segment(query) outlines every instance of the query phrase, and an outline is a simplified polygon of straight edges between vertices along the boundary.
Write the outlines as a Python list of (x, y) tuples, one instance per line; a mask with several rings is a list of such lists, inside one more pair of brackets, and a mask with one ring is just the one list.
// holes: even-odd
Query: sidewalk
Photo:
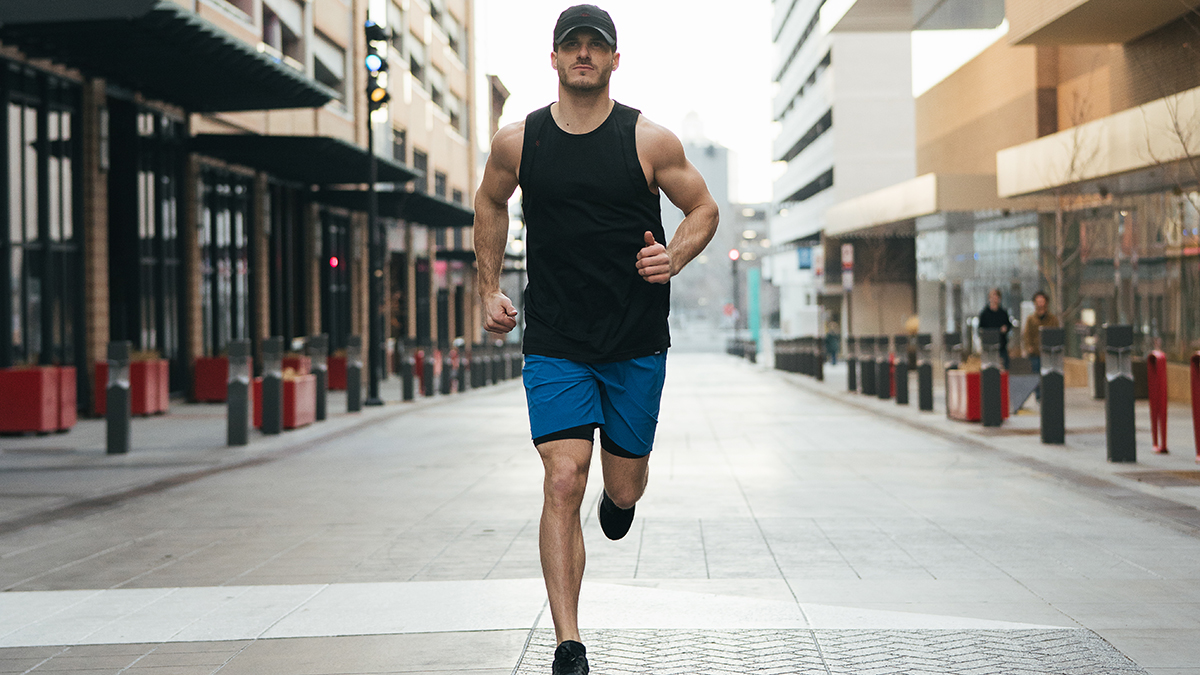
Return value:
[[(630, 535), (615, 543), (603, 538), (593, 513), (602, 486), (595, 466), (582, 514), (589, 561), (579, 611), (595, 675), (757, 673), (1009, 673), (1200, 675), (1200, 539), (1194, 529), (1157, 512), (1145, 489), (1173, 491), (1118, 477), (1079, 481), (1008, 447), (1025, 436), (982, 437), (972, 432), (901, 422), (921, 415), (869, 400), (723, 355), (672, 354), (649, 486)], [(529, 436), (519, 381), (416, 404), (393, 403), (236, 449), (222, 448), (223, 421), (201, 406), (194, 416), (141, 421), (159, 446), (108, 459), (101, 449), (67, 445), (85, 434), (17, 440), (46, 446), (1, 454), (5, 469), (26, 461), (23, 472), (0, 472), (4, 504), (46, 499), (19, 511), (26, 525), (0, 531), (0, 672), (145, 675), (548, 674), (553, 639), (536, 546), (543, 471)], [(1068, 446), (1046, 454), (1104, 465), (1102, 455)], [(189, 478), (143, 491), (132, 487), (173, 476)], [(93, 500), (56, 513), (71, 497)], [(55, 487), (53, 498), (28, 485)]]
[[(1040, 437), (1040, 417), (1038, 403), (1032, 396), (1022, 408), (995, 429), (947, 418), (943, 382), (934, 377), (934, 412), (920, 412), (917, 407), (916, 373), (910, 372), (910, 404), (901, 406), (893, 399), (884, 400), (848, 391), (845, 361), (833, 366), (825, 364), (823, 382), (804, 375), (774, 371), (795, 385), (808, 388), (840, 401), (869, 410), (941, 435), (1025, 458), (1024, 463), (1066, 480), (1087, 483), (1089, 478), (1107, 481), (1186, 507), (1178, 510), (1171, 505), (1157, 504), (1182, 526), (1200, 529), (1200, 501), (1200, 466), (1197, 462), (1191, 408), (1175, 402), (1169, 405), (1167, 437), (1169, 453), (1153, 453), (1148, 400), (1135, 401), (1135, 417), (1137, 428), (1137, 462), (1132, 464), (1110, 463), (1106, 460), (1105, 401), (1092, 398), (1087, 388), (1066, 388), (1065, 395), (1066, 442), (1062, 446), (1042, 444)], [(768, 359), (761, 367), (773, 368)]]

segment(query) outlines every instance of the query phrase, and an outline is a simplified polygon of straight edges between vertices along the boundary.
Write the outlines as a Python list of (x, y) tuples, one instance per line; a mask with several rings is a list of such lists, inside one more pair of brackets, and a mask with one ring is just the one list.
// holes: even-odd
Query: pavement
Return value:
[[(584, 532), (589, 555), (579, 617), (594, 673), (1136, 673), (1200, 675), (1200, 484), (1174, 409), (1171, 455), (1155, 456), (1142, 444), (1137, 465), (1107, 465), (1087, 397), (1071, 398), (1066, 446), (1045, 447), (1026, 428), (1036, 416), (1018, 415), (996, 431), (845, 392), (834, 368), (824, 383), (719, 354), (672, 354), (649, 486), (630, 535), (615, 543), (603, 538), (593, 513), (602, 487), (595, 471), (585, 499)], [(542, 468), (529, 441), (521, 383), (511, 381), (470, 392), (331, 415), (326, 422), (227, 449), (222, 407), (173, 403), (170, 415), (134, 421), (134, 448), (127, 456), (104, 456), (102, 422), (85, 420), (66, 435), (0, 438), (0, 673), (213, 674), (548, 673), (553, 638), (536, 549)], [(383, 397), (398, 400), (398, 383), (389, 381)]]

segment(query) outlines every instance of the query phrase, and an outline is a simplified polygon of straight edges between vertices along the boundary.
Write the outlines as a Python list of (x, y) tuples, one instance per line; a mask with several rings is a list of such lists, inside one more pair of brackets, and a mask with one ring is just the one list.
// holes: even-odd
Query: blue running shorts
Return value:
[(612, 363), (582, 363), (564, 359), (526, 354), (523, 369), (532, 437), (535, 445), (566, 438), (593, 440), (595, 427), (600, 427), (601, 448), (617, 456), (639, 458), (648, 455), (653, 445), (666, 369), (666, 352)]

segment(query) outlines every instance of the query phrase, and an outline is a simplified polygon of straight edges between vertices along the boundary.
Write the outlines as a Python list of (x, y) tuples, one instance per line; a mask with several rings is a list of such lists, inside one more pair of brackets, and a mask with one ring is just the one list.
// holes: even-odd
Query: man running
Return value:
[[(580, 515), (596, 433), (599, 427), (604, 488), (597, 515), (607, 537), (618, 540), (630, 530), (635, 504), (645, 491), (669, 344), (669, 280), (702, 251), (717, 230), (718, 209), (698, 171), (686, 159), (682, 145), (672, 133), (609, 97), (609, 79), (619, 64), (616, 29), (608, 13), (593, 5), (576, 5), (562, 12), (554, 29), (551, 62), (559, 77), (558, 101), (497, 132), (477, 196), (474, 237), (486, 331), (505, 334), (516, 326), (516, 309), (498, 287), (508, 228), (508, 201), (519, 184), (527, 233), (528, 284), (525, 290), (524, 377), (533, 441), (545, 466), (544, 501), (539, 534), (541, 562), (558, 643), (552, 671), (556, 675), (587, 674), (589, 669), (577, 622), (578, 599), (586, 560)], [(660, 211), (659, 190), (687, 215), (666, 246)]]

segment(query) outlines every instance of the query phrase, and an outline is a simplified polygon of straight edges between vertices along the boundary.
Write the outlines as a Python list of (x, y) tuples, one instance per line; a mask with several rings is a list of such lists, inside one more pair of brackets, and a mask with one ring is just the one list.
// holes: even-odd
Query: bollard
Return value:
[(468, 353), (464, 351), (465, 347), (460, 347), (459, 352), (457, 373), (457, 379), (458, 393), (464, 393), (468, 390), (468, 386), (470, 365), (470, 358)]
[(251, 388), (251, 364), (250, 355), (251, 345), (249, 340), (240, 339), (229, 342), (228, 353), (227, 405), (227, 446), (243, 446), (248, 444), (252, 415)]
[(130, 385), (130, 341), (115, 341), (108, 344), (108, 377), (106, 389), (106, 454), (127, 454), (131, 447), (131, 408)]
[(985, 328), (980, 331), (982, 347), (980, 381), (980, 411), (982, 424), (986, 427), (1000, 427), (1003, 421), (1002, 387), (1001, 380), (1002, 363), (1000, 351), (1000, 329)]
[(421, 380), (422, 386), (422, 396), (427, 397), (432, 397), (435, 392), (435, 362), (437, 358), (436, 350), (430, 354), (427, 354), (423, 361), (423, 371)]
[(962, 352), (961, 335), (956, 332), (949, 332), (944, 334), (943, 353), (943, 362), (944, 390), (947, 394), (946, 398), (947, 416), (950, 416), (949, 375), (950, 371), (959, 369), (961, 364)]
[(875, 361), (875, 337), (860, 337), (859, 342), (860, 390), (863, 395), (876, 396), (876, 377), (877, 371)]
[(521, 349), (514, 349), (511, 359), (511, 366), (512, 378), (517, 379), (523, 377), (523, 354)]
[(907, 355), (908, 347), (908, 336), (898, 335), (893, 338), (895, 351), (897, 355), (893, 377), (896, 403), (900, 405), (909, 405), (908, 361)]
[(494, 385), (498, 384), (502, 381), (501, 364), (501, 360), (497, 348), (493, 345), (490, 356), (490, 368), (491, 372), (490, 379), (490, 383)]
[(1132, 365), (1132, 327), (1128, 325), (1105, 325), (1106, 432), (1108, 461), (1116, 463), (1136, 462), (1136, 435)]
[(262, 424), (261, 429), (264, 434), (278, 434), (282, 432), (283, 414), (283, 387), (282, 366), (283, 344), (282, 337), (275, 336), (264, 339), (261, 344), (263, 361), (262, 390), (261, 400), (262, 410)]
[(892, 386), (889, 337), (885, 336), (879, 336), (875, 339), (876, 369), (876, 377), (875, 386), (877, 398), (884, 400), (890, 399), (892, 394)]
[(349, 335), (346, 352), (347, 374), (347, 412), (356, 412), (361, 411), (363, 402), (362, 397), (362, 337), (358, 335)]
[(402, 401), (410, 401), (414, 400), (415, 394), (414, 380), (416, 371), (416, 354), (407, 344), (404, 348), (404, 356), (402, 361), (401, 374), (402, 396)]
[(1196, 462), (1200, 464), (1200, 352), (1196, 352), (1190, 359), (1190, 376), (1192, 407), (1193, 425), (1196, 449)]
[(1106, 344), (1106, 338), (1104, 334), (1106, 326), (1102, 326), (1097, 329), (1097, 346), (1093, 354), (1093, 360), (1090, 365), (1092, 392), (1093, 399), (1102, 400), (1106, 397), (1106, 372), (1104, 344)]
[(853, 392), (857, 391), (857, 341), (855, 337), (849, 336), (846, 339), (846, 350), (844, 360), (847, 366), (847, 383), (848, 391)]
[(450, 373), (449, 378), (450, 381), (447, 387), (447, 394), (456, 392), (461, 390), (459, 386), (460, 358), (460, 353), (458, 347), (451, 347), (448, 354), (449, 366)]
[(933, 411), (934, 407), (932, 376), (932, 365), (930, 355), (932, 339), (930, 334), (919, 334), (917, 337), (918, 371), (918, 407), (920, 411)]
[(822, 337), (813, 337), (813, 376), (819, 381), (824, 381), (824, 362), (825, 358), (824, 341)]
[(1041, 402), (1040, 406), (1041, 426), (1041, 441), (1047, 444), (1065, 444), (1064, 359), (1064, 347), (1065, 331), (1061, 328), (1051, 328), (1041, 327), (1040, 331), (1041, 337), (1041, 367), (1040, 372)]
[(1146, 359), (1153, 453), (1159, 454), (1168, 454), (1167, 441), (1167, 412), (1168, 402), (1166, 360), (1166, 354), (1160, 350), (1152, 350)]
[(416, 390), (420, 395), (424, 396), (425, 388), (425, 370), (424, 366), (425, 360), (425, 352), (422, 348), (415, 351), (414, 370), (414, 374), (416, 381)]
[(452, 370), (451, 357), (449, 351), (442, 352), (441, 361), (442, 367), (440, 377), (440, 392), (443, 396), (451, 394)]
[(316, 384), (315, 411), (315, 421), (322, 421), (327, 419), (328, 365), (328, 351), (329, 339), (327, 334), (321, 334), (310, 337), (308, 344), (308, 351)]

